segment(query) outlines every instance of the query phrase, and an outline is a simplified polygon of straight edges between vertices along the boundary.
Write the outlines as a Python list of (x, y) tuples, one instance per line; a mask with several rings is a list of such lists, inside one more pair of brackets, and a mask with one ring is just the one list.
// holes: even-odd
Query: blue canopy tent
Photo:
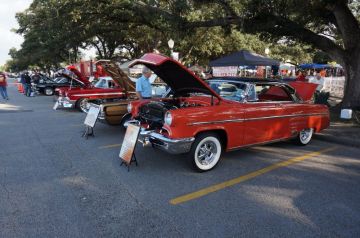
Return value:
[(331, 66), (327, 64), (322, 64), (310, 63), (306, 63), (308, 64), (303, 64), (299, 65), (299, 68), (304, 69), (318, 69), (331, 68)]
[(237, 66), (270, 66), (279, 65), (280, 63), (279, 61), (269, 58), (263, 56), (255, 53), (252, 53), (246, 50), (241, 50), (239, 51), (224, 57), (212, 61), (208, 64), (212, 67), (216, 67)]

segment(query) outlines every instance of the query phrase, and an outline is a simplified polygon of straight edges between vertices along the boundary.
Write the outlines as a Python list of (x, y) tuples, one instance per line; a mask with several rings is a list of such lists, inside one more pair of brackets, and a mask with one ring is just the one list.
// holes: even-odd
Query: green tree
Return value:
[(181, 61), (187, 64), (197, 63), (206, 65), (208, 61), (241, 49), (247, 49), (262, 54), (267, 46), (271, 48), (271, 57), (298, 62), (309, 61), (312, 57), (312, 47), (288, 39), (274, 42), (273, 38), (261, 31), (255, 34), (246, 34), (238, 24), (225, 24), (213, 27), (200, 27), (205, 25), (215, 17), (227, 16), (232, 9), (233, 14), (242, 14), (245, 5), (234, 1), (212, 1), (206, 5), (209, 1), (167, 0), (146, 0), (142, 1), (124, 0), (34, 0), (29, 9), (16, 15), (20, 26), (17, 32), (23, 35), (25, 40), (20, 50), (19, 49), (12, 59), (22, 67), (28, 65), (36, 65), (44, 68), (55, 67), (61, 62), (72, 62), (79, 58), (79, 49), (85, 49), (89, 47), (95, 47), (99, 58), (106, 58), (131, 59), (139, 57), (144, 53), (151, 52), (156, 49), (165, 54), (171, 53), (166, 42), (171, 38), (175, 40), (175, 50), (181, 53)]
[[(271, 39), (274, 43), (295, 41), (310, 45), (326, 53), (332, 58), (344, 66), (346, 74), (345, 94), (342, 106), (346, 108), (360, 107), (360, 82), (358, 78), (360, 74), (360, 47), (359, 2), (355, 0), (323, 0), (313, 1), (291, 0), (249, 0), (245, 1), (225, 0), (196, 0), (192, 1), (174, 0), (171, 5), (179, 7), (176, 11), (172, 8), (157, 7), (149, 4), (140, 4), (142, 1), (134, 1), (131, 7), (135, 12), (141, 7), (148, 10), (152, 17), (165, 19), (174, 26), (183, 31), (192, 31), (197, 28), (221, 27), (228, 30), (234, 27), (245, 33), (260, 34), (264, 38)], [(189, 16), (195, 11), (202, 15), (199, 19), (193, 19)]]

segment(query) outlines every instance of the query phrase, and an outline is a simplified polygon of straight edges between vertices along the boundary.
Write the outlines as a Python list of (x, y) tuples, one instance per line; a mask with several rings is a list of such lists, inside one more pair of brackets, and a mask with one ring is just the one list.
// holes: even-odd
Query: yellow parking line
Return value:
[(313, 152), (300, 156), (291, 158), (291, 159), (281, 162), (272, 165), (256, 171), (250, 173), (230, 180), (205, 188), (192, 193), (187, 194), (170, 200), (170, 204), (176, 205), (187, 202), (191, 200), (196, 199), (209, 194), (226, 188), (251, 179), (279, 168), (288, 166), (292, 164), (300, 162), (306, 159), (308, 159), (326, 152), (328, 152), (336, 149), (338, 147), (333, 147), (325, 149), (319, 151)]
[(111, 144), (113, 145), (108, 145), (99, 147), (99, 149), (105, 149), (110, 148), (119, 147), (122, 145), (120, 144)]

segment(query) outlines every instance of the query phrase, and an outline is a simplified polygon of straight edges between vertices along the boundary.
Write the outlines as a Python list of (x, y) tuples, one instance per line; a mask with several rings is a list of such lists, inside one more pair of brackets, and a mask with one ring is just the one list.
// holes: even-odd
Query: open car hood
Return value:
[(310, 101), (312, 98), (315, 92), (318, 85), (313, 83), (301, 82), (289, 82), (288, 84), (293, 87), (296, 91), (297, 95), (304, 101)]
[(55, 74), (59, 76), (62, 76), (67, 78), (71, 80), (74, 80), (78, 82), (82, 85), (86, 86), (86, 84), (82, 81), (70, 70), (66, 68), (64, 68), (59, 70), (58, 70)]
[(96, 62), (97, 65), (101, 65), (101, 66), (106, 73), (111, 76), (114, 81), (116, 85), (122, 88), (127, 92), (135, 92), (135, 84), (120, 68), (115, 62), (108, 60), (100, 60)]
[(166, 83), (176, 94), (193, 93), (203, 93), (215, 96), (221, 101), (221, 97), (215, 92), (202, 80), (178, 62), (168, 57), (161, 55), (152, 53), (148, 53), (131, 63), (129, 67), (139, 64), (143, 64), (150, 69)]
[(86, 85), (86, 86), (90, 86), (91, 84), (91, 82), (78, 70), (75, 66), (71, 65), (69, 66), (67, 66), (68, 71), (69, 70), (77, 76), (78, 81), (82, 81), (80, 82)]

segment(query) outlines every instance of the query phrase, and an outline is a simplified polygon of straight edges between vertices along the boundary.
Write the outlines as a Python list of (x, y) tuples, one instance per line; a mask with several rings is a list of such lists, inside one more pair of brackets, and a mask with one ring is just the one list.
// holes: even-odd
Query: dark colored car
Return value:
[(78, 87), (81, 85), (76, 80), (72, 80), (69, 78), (64, 76), (60, 76), (53, 79), (51, 79), (43, 75), (41, 75), (40, 78), (36, 84), (36, 88), (39, 92), (49, 96), (53, 95), (55, 91), (55, 88), (60, 87), (70, 87), (70, 86), (74, 87)]

